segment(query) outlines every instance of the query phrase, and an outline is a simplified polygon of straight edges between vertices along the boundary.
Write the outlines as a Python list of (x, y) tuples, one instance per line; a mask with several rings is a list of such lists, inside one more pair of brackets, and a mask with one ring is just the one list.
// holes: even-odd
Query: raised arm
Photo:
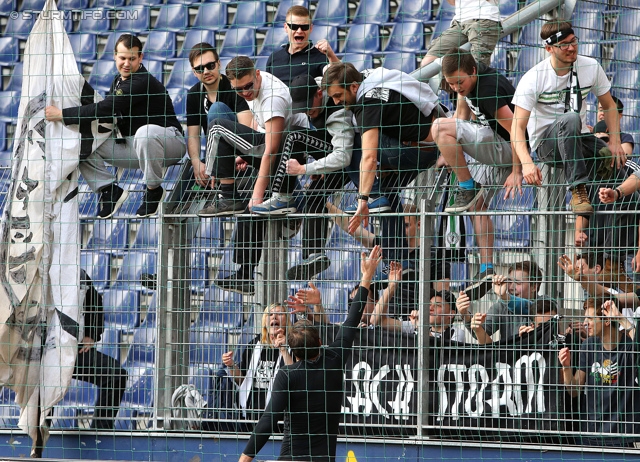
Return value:
[(348, 315), (345, 321), (342, 325), (336, 339), (330, 346), (330, 348), (336, 348), (340, 354), (342, 349), (351, 348), (356, 334), (356, 328), (359, 324), (368, 298), (371, 283), (375, 274), (376, 269), (382, 258), (382, 251), (380, 246), (375, 246), (367, 257), (366, 252), (362, 252), (361, 261), (361, 269), (362, 275), (358, 291), (350, 307)]
[(388, 318), (388, 308), (389, 302), (394, 296), (402, 276), (402, 267), (400, 263), (392, 261), (389, 268), (388, 285), (383, 294), (377, 302), (369, 320), (369, 324), (374, 326), (379, 325), (391, 329), (402, 329), (402, 323), (398, 320)]
[(344, 211), (333, 204), (327, 201), (326, 207), (330, 215), (336, 215), (331, 217), (331, 218), (342, 230), (351, 235), (365, 247), (369, 249), (372, 249), (375, 243), (376, 235), (361, 226), (360, 226), (352, 233), (349, 232), (349, 217), (344, 215)]
[(586, 373), (581, 370), (577, 370), (574, 376), (574, 374), (571, 365), (571, 352), (569, 348), (565, 347), (560, 350), (558, 354), (559, 361), (562, 368), (563, 380), (566, 391), (573, 397), (578, 397), (580, 390), (586, 381)]

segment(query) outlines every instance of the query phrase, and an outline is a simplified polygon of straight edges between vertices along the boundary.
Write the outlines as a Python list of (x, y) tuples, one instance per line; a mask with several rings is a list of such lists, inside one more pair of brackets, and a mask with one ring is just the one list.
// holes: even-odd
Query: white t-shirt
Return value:
[(261, 87), (257, 97), (250, 103), (250, 108), (261, 131), (265, 131), (265, 123), (275, 117), (282, 117), (285, 121), (285, 130), (294, 125), (308, 128), (308, 117), (304, 114), (292, 114), (292, 101), (289, 89), (281, 80), (269, 73), (260, 71), (260, 75), (262, 79)]
[[(498, 4), (498, 0), (455, 0), (455, 14), (453, 20), (458, 21), (461, 23), (472, 20), (480, 20), (485, 19), (499, 22), (501, 19)], [(444, 2), (448, 0), (440, 0)]]
[[(527, 127), (530, 138), (531, 149), (535, 150), (541, 142), (542, 135), (549, 126), (556, 123), (558, 117), (565, 113), (565, 105), (566, 91), (569, 87), (571, 73), (561, 76), (557, 75), (551, 64), (551, 58), (549, 57), (530, 69), (522, 78), (517, 87), (512, 101), (514, 105), (531, 112)], [(574, 65), (578, 75), (578, 80), (582, 96), (582, 103), (580, 115), (582, 122), (582, 133), (589, 133), (586, 121), (586, 113), (587, 105), (585, 99), (589, 91), (599, 98), (610, 90), (611, 85), (603, 69), (595, 59), (579, 55)]]

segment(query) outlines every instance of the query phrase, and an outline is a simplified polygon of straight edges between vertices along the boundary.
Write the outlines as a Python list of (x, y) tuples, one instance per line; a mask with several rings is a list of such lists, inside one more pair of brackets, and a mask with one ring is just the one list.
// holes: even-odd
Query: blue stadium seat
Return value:
[(115, 76), (117, 73), (114, 60), (106, 58), (105, 59), (96, 61), (94, 64), (88, 79), (88, 82), (95, 90), (104, 94), (108, 92), (110, 88)]
[(178, 120), (182, 123), (186, 123), (186, 104), (187, 88), (178, 88), (172, 87), (168, 88), (168, 92), (173, 104)]
[(152, 75), (160, 82), (163, 83), (165, 74), (164, 71), (164, 61), (161, 60), (149, 59), (145, 56), (143, 63), (145, 67), (149, 72)]
[(621, 131), (634, 134), (634, 138), (638, 140), (638, 132), (640, 132), (640, 99), (624, 99), (624, 116), (621, 120)]
[(93, 413), (98, 395), (98, 387), (90, 383), (82, 381), (76, 379), (72, 379), (63, 398), (56, 406), (56, 408), (70, 408), (79, 411), (79, 415), (88, 415)]
[(343, 52), (346, 53), (359, 53), (363, 54), (370, 53), (374, 53), (380, 51), (380, 31), (378, 25), (372, 24), (355, 24), (349, 28), (345, 41)]
[(20, 414), (20, 406), (15, 403), (15, 392), (5, 385), (0, 391), (0, 428), (12, 428), (17, 429), (18, 422)]
[(640, 36), (640, 10), (636, 9), (630, 9), (628, 10), (620, 10), (616, 22), (614, 29), (614, 37), (618, 40), (622, 41), (629, 40), (637, 40), (638, 36)]
[(116, 31), (111, 32), (106, 32), (106, 41), (102, 49), (98, 54), (98, 60), (104, 60), (109, 59), (113, 60), (114, 51), (117, 40), (121, 34)]
[(129, 5), (134, 6), (143, 5), (153, 7), (162, 5), (163, 1), (164, 0), (130, 0), (130, 1)]
[(145, 32), (149, 29), (150, 23), (150, 10), (148, 6), (142, 5), (138, 5), (121, 9), (120, 12), (125, 16), (118, 20), (115, 30), (116, 30), (122, 33), (128, 32), (129, 33), (138, 33)]
[(168, 79), (166, 85), (167, 88), (189, 88), (198, 82), (198, 80), (193, 73), (188, 58), (175, 60)]
[(20, 100), (20, 91), (0, 91), (0, 121), (7, 123), (15, 123), (18, 113), (19, 106)]
[(341, 55), (341, 60), (344, 62), (350, 62), (360, 71), (373, 68), (373, 58), (371, 54), (351, 53), (345, 53)]
[(397, 22), (411, 21), (428, 22), (432, 19), (432, 0), (402, 0), (395, 16), (394, 21)]
[[(213, 3), (204, 3), (200, 5), (192, 27), (192, 29), (202, 29), (210, 31), (215, 31), (225, 29), (227, 26), (227, 19), (228, 15), (227, 10), (227, 4), (215, 2)], [(215, 42), (208, 42), (210, 43), (215, 46)]]
[(82, 21), (79, 21), (76, 32), (82, 32), (96, 34), (107, 34), (111, 29), (111, 25), (110, 20), (107, 16), (103, 14), (103, 10), (97, 8), (95, 9), (86, 11), (86, 14)]
[(94, 220), (92, 232), (85, 247), (89, 250), (100, 250), (115, 255), (122, 255), (128, 244), (128, 223), (126, 220), (109, 219), (105, 220)]
[(263, 72), (267, 72), (267, 63), (269, 59), (269, 56), (256, 56), (254, 61), (254, 65), (256, 69), (258, 69)]
[[(528, 248), (531, 244), (531, 215), (525, 214), (514, 214), (512, 215), (501, 215), (493, 216), (494, 230), (495, 239), (494, 246), (497, 249), (503, 249), (508, 250)], [(504, 199), (502, 191), (495, 195), (490, 208), (497, 211), (519, 211), (519, 212), (536, 210), (536, 195), (535, 188), (531, 187), (524, 187), (522, 196), (517, 194), (513, 199)]]
[(521, 29), (520, 34), (518, 39), (518, 43), (522, 45), (527, 45), (542, 46), (540, 34), (541, 29), (542, 25), (547, 22), (540, 19), (537, 19), (527, 24)]
[(439, 37), (445, 30), (449, 29), (452, 17), (442, 17), (437, 19), (430, 39), (427, 44), (428, 45), (432, 41)]
[(16, 11), (17, 9), (17, 0), (0, 0), (0, 17), (6, 17), (10, 15), (12, 11)]
[(157, 218), (145, 218), (140, 221), (131, 249), (134, 250), (157, 250), (159, 241), (159, 224)]
[(16, 64), (20, 59), (19, 41), (17, 38), (6, 36), (8, 37), (0, 37), (0, 66), (12, 66)]
[(348, 3), (343, 0), (319, 0), (316, 6), (316, 11), (313, 20), (313, 25), (323, 25), (342, 26), (348, 24)]
[(77, 34), (69, 34), (68, 36), (75, 55), (76, 61), (83, 63), (92, 63), (96, 61), (97, 57), (97, 52), (96, 35), (89, 33), (81, 33)]
[(20, 7), (20, 11), (31, 11), (40, 12), (43, 8), (46, 0), (23, 0)]
[(396, 69), (409, 74), (417, 68), (416, 55), (412, 52), (397, 52), (384, 52), (382, 67), (389, 69)]
[(176, 36), (175, 32), (159, 30), (152, 30), (147, 37), (147, 39), (143, 47), (143, 51), (145, 59), (150, 59), (164, 61), (174, 58), (176, 55), (177, 50), (176, 41)]
[(640, 59), (640, 40), (625, 40), (616, 43), (613, 53), (613, 57), (611, 61), (610, 70), (617, 71), (615, 70), (630, 69), (637, 69), (637, 64)]
[(450, 4), (447, 0), (441, 2), (435, 16), (435, 19), (452, 18), (455, 14), (455, 6)]
[(275, 51), (279, 50), (283, 44), (288, 44), (288, 37), (286, 32), (282, 26), (277, 25), (267, 29), (259, 55), (262, 56), (269, 56)]
[(286, 14), (289, 8), (293, 6), (303, 6), (309, 8), (309, 0), (285, 0), (277, 2), (277, 7), (273, 21), (274, 24), (277, 28), (279, 25), (281, 28), (286, 20)]
[[(605, 11), (608, 7), (608, 0), (589, 0), (587, 1), (578, 1), (575, 3), (574, 16), (577, 12), (600, 11)], [(617, 3), (623, 2), (626, 0), (616, 0)], [(637, 3), (634, 3), (632, 7), (637, 8)]]
[(328, 258), (331, 260), (331, 264), (327, 270), (319, 274), (318, 279), (326, 281), (339, 281), (346, 282), (357, 281), (359, 277), (360, 259), (360, 253), (353, 251), (346, 251), (329, 249), (326, 253)]
[(100, 341), (95, 345), (98, 351), (115, 359), (120, 363), (121, 357), (122, 330), (106, 328), (103, 332)]
[(313, 29), (310, 35), (310, 39), (313, 43), (317, 43), (321, 40), (324, 39), (328, 41), (334, 52), (338, 53), (338, 29), (336, 26), (328, 25), (314, 25)]
[[(618, 69), (613, 75), (611, 91), (618, 97), (627, 99), (640, 98), (640, 70), (636, 69)], [(630, 114), (625, 108), (625, 113)]]
[(215, 218), (201, 218), (199, 226), (192, 243), (192, 247), (211, 253), (215, 249), (224, 247), (224, 225), (222, 219), (213, 217)]
[(546, 58), (547, 52), (543, 47), (525, 47), (520, 50), (516, 61), (515, 72), (515, 78), (518, 79), (534, 66)]
[(357, 7), (353, 20), (353, 24), (376, 24), (381, 25), (389, 21), (390, 8), (389, 4), (389, 0), (360, 0)]
[(240, 327), (242, 323), (243, 313), (242, 296), (239, 294), (223, 290), (215, 286), (210, 286), (206, 291), (204, 297), (203, 302), (200, 308), (199, 319), (199, 323), (214, 325), (221, 327), (231, 328)]
[(90, 189), (86, 182), (79, 183), (78, 202), (79, 200), (79, 213), (81, 218), (86, 217), (92, 219), (97, 216), (98, 210), (98, 198), (96, 194)]
[[(216, 40), (215, 35), (215, 31), (211, 30), (198, 29), (191, 28), (187, 32), (181, 49), (176, 58), (188, 58), (190, 52), (194, 45), (204, 42), (212, 45), (215, 47)], [(211, 4), (214, 5), (223, 5), (221, 4)]]
[(385, 53), (390, 51), (403, 52), (409, 52), (416, 53), (425, 48), (425, 37), (423, 23), (407, 21), (401, 23), (396, 23), (393, 27), (387, 44), (385, 49)]
[(504, 74), (507, 74), (508, 70), (507, 49), (499, 42), (492, 55), (491, 58), (490, 66)]
[(190, 289), (193, 294), (202, 294), (210, 284), (211, 278), (210, 276), (211, 272), (211, 268), (209, 262), (209, 253), (205, 250), (195, 249), (191, 251), (190, 264)]
[(30, 17), (18, 14), (16, 18), (10, 17), (7, 21), (6, 26), (4, 30), (3, 36), (11, 37), (23, 40), (27, 39), (32, 28), (35, 22), (35, 14)]
[(104, 323), (108, 328), (121, 330), (125, 332), (130, 333), (140, 326), (140, 308), (141, 300), (139, 291), (128, 288), (124, 286), (114, 286), (104, 292), (103, 297), (103, 301)]
[(53, 414), (51, 418), (51, 428), (56, 429), (69, 429), (71, 430), (79, 428), (78, 421), (78, 409), (74, 407), (66, 407), (56, 406), (53, 410)]
[(255, 53), (255, 28), (233, 28), (226, 31), (219, 53), (220, 57), (227, 57), (231, 58), (242, 55), (245, 56), (253, 56)]
[(57, 5), (59, 10), (85, 10), (89, 8), (89, 0), (58, 0)]
[(222, 363), (222, 355), (228, 350), (228, 334), (226, 330), (209, 325), (202, 325), (195, 321), (190, 330), (189, 360), (190, 366), (207, 367), (212, 369), (217, 369)]
[[(8, 150), (6, 151), (0, 151), (0, 168), (5, 169), (11, 169), (12, 165), (13, 156), (13, 152)], [(9, 179), (3, 175), (0, 175), (0, 179), (4, 180), (5, 179)]]
[(256, 1), (246, 1), (237, 3), (237, 9), (233, 19), (230, 25), (231, 28), (245, 27), (260, 28), (265, 26), (267, 21), (266, 10), (266, 3), (258, 0)]
[(93, 0), (92, 8), (101, 9), (111, 9), (124, 7), (126, 0)]
[(108, 253), (101, 251), (94, 251), (82, 249), (80, 255), (80, 266), (87, 274), (91, 279), (94, 286), (98, 292), (103, 292), (109, 286), (111, 277), (111, 257)]
[[(0, 152), (2, 152), (6, 149), (10, 149), (7, 147), (7, 143), (10, 142), (7, 137), (7, 126), (11, 123), (1, 120), (0, 118)], [(3, 168), (1, 167), (0, 167), (1, 170)], [(2, 192), (0, 192), (1, 196)]]
[(23, 61), (16, 63), (11, 71), (11, 75), (7, 87), (3, 90), (10, 91), (15, 91), (20, 93), (22, 91), (23, 71)]
[[(182, 160), (182, 161), (167, 168), (161, 185), (165, 191), (172, 191), (180, 181), (180, 175), (185, 159)], [(185, 91), (185, 99), (186, 97), (186, 89)]]
[(184, 33), (184, 31), (188, 29), (189, 25), (189, 14), (188, 5), (172, 4), (170, 5), (163, 5), (160, 10), (156, 21), (153, 28), (156, 30), (166, 30)]
[(125, 286), (140, 291), (145, 294), (149, 294), (153, 292), (142, 284), (143, 278), (147, 275), (152, 276), (157, 274), (157, 253), (154, 251), (129, 251), (125, 256), (123, 260), (122, 265), (117, 274), (115, 284)]
[[(153, 323), (147, 323), (146, 320), (140, 326), (134, 330), (133, 337), (128, 350), (127, 355), (122, 365), (126, 369), (130, 372), (135, 369), (143, 370), (146, 368), (153, 368), (155, 364), (155, 346), (157, 334), (157, 326)], [(129, 383), (133, 382), (138, 374), (130, 374)]]
[(579, 38), (581, 42), (596, 42), (604, 39), (605, 26), (602, 12), (596, 11), (591, 11), (585, 12), (575, 11), (571, 21), (575, 34)]
[[(140, 421), (140, 417), (144, 417), (144, 423), (148, 424), (148, 421), (153, 413), (154, 394), (156, 389), (155, 382), (155, 375), (156, 369), (152, 365), (148, 367), (137, 368), (134, 370), (128, 370), (129, 376), (127, 386), (122, 398), (119, 411), (115, 423), (115, 430), (134, 430), (139, 428)], [(146, 424), (141, 427), (146, 428)]]
[(581, 40), (579, 47), (579, 54), (583, 56), (591, 57), (599, 61), (602, 55), (601, 50), (601, 42), (582, 42)]

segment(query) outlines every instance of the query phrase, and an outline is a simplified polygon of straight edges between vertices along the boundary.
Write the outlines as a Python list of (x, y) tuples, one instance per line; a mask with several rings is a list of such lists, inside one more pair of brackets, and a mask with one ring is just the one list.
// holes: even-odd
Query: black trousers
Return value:
[(98, 387), (98, 396), (91, 428), (100, 429), (114, 429), (114, 423), (127, 382), (127, 371), (122, 368), (117, 360), (92, 348), (87, 352), (78, 354), (73, 377), (79, 380), (91, 383)]

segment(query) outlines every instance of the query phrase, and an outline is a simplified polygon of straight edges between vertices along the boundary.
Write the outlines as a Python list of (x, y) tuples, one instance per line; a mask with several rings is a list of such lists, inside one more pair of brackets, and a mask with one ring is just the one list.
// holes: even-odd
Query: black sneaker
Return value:
[(221, 289), (238, 293), (245, 295), (254, 295), (255, 291), (254, 283), (251, 278), (243, 279), (244, 275), (239, 271), (238, 271), (225, 278), (216, 280), (212, 282)]
[(287, 269), (286, 276), (288, 280), (297, 281), (307, 281), (314, 276), (327, 269), (331, 263), (330, 259), (323, 253), (315, 253), (310, 255), (299, 264)]
[(473, 277), (471, 285), (465, 289), (465, 292), (471, 301), (476, 300), (480, 300), (490, 289), (492, 285), (493, 281), (493, 277), (494, 273), (493, 268), (487, 268), (484, 272), (478, 273)]
[(463, 212), (473, 207), (483, 194), (483, 187), (478, 183), (474, 182), (474, 188), (470, 190), (464, 189), (458, 186), (455, 192), (454, 204), (447, 206), (444, 210), (445, 213), (458, 213)]
[(158, 187), (154, 189), (147, 189), (146, 191), (141, 205), (136, 212), (136, 217), (148, 217), (157, 213), (158, 207), (164, 196), (164, 191), (162, 187)]
[(207, 217), (224, 216), (240, 214), (246, 210), (247, 202), (243, 200), (231, 198), (220, 195), (216, 202), (204, 208), (197, 213), (199, 217)]
[(124, 190), (115, 184), (111, 184), (101, 189), (99, 201), (101, 205), (101, 207), (96, 218), (105, 219), (112, 217), (128, 196), (128, 190)]

